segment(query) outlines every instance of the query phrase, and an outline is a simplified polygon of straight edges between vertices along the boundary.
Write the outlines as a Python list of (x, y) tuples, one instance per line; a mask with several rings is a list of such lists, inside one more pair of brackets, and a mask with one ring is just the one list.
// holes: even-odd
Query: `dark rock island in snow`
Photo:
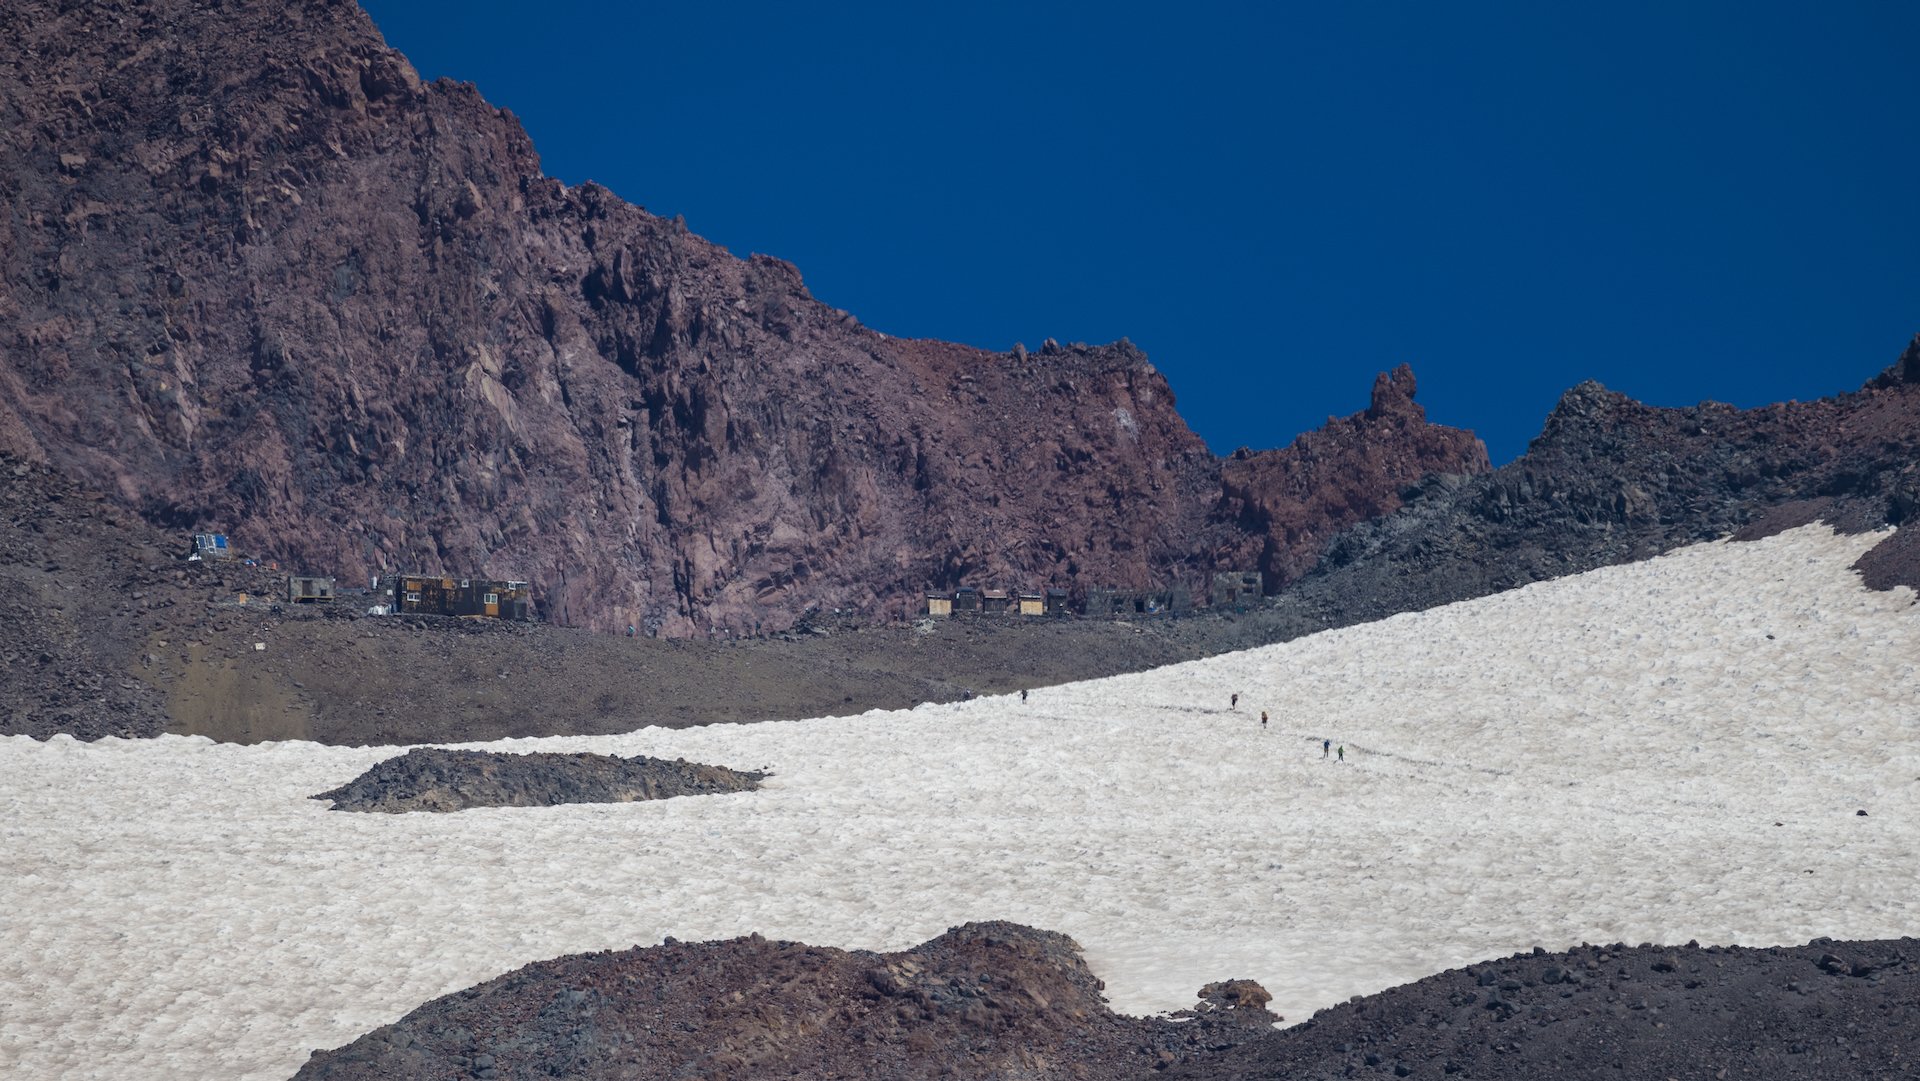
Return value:
[(760, 1078), (1181, 1079), (1196, 1081), (1410, 1077), (1518, 1081), (1545, 1077), (1618, 1081), (1757, 1078), (1831, 1081), (1911, 1074), (1917, 1057), (1911, 1027), (1920, 989), (1920, 941), (1813, 942), (1782, 948), (1587, 946), (1561, 953), (1533, 951), (1450, 971), (1321, 1010), (1303, 1024), (1276, 1030), (1264, 988), (1245, 979), (1209, 984), (1196, 1007), (1167, 1017), (1135, 1018), (1112, 1012), (1071, 938), (999, 921), (965, 925), (911, 950), (883, 955), (751, 938), (574, 955), (538, 963), (431, 1002), (339, 1049), (314, 1053), (297, 1081), (389, 1081), (429, 1077), (625, 1079)]
[(755, 790), (766, 773), (642, 756), (627, 758), (588, 753), (573, 754), (551, 753), (517, 754), (417, 747), (404, 755), (379, 763), (344, 786), (310, 797), (334, 801), (333, 810), (399, 813), (414, 811), (448, 812), (480, 807), (527, 807), (582, 803), (613, 803)]
[(1278, 1018), (1264, 1010), (1265, 992), (1249, 981), (1212, 986), (1185, 1021), (1128, 1017), (1109, 1010), (1076, 942), (1062, 934), (996, 921), (966, 924), (907, 951), (878, 954), (751, 937), (572, 955), (530, 965), (477, 986), (438, 999), (340, 1049), (317, 1052), (297, 1075), (300, 1081), (383, 1081), (443, 1077), (612, 1079), (725, 1078), (1047, 1079), (1136, 1077), (1197, 1053), (1216, 1054), (1260, 1035)]

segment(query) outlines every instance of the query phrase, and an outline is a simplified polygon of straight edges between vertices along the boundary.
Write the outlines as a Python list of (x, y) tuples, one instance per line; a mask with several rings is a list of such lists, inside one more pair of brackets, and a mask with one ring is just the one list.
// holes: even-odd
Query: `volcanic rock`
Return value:
[[(521, 125), (464, 83), (422, 81), (354, 3), (172, 0), (107, 5), (21, 0), (0, 13), (0, 306), (0, 450), (58, 466), (173, 528), (214, 528), (254, 554), (355, 580), (377, 571), (414, 570), (529, 579), (549, 620), (592, 628), (673, 634), (782, 628), (812, 607), (904, 616), (921, 589), (970, 583), (1203, 587), (1211, 552), (1258, 555), (1266, 541), (1206, 526), (1221, 492), (1219, 463), (1178, 416), (1167, 381), (1127, 342), (1000, 353), (880, 335), (810, 297), (793, 265), (763, 255), (741, 259), (591, 183), (572, 189), (546, 176)], [(1397, 468), (1349, 480), (1360, 509), (1387, 506), (1409, 470), (1470, 471), (1475, 462), (1391, 424), (1374, 434), (1416, 444), (1377, 455)], [(1246, 518), (1296, 530), (1272, 565), (1293, 567), (1332, 526), (1261, 497)]]
[(1535, 951), (1443, 973), (1320, 1011), (1304, 1024), (1275, 1031), (1260, 985), (1238, 980), (1208, 985), (1197, 1008), (1165, 1018), (1130, 1018), (1110, 1012), (1070, 938), (1011, 923), (966, 924), (913, 950), (882, 955), (750, 938), (569, 956), (533, 965), (430, 1003), (344, 1047), (316, 1053), (296, 1077), (310, 1081), (389, 1081), (418, 1077), (688, 1078), (1180, 1078), (1211, 1081), (1364, 1076), (1662, 1080), (1671, 1077), (1868, 1078), (1915, 1060), (1908, 1018), (1920, 1002), (1920, 941), (1832, 942), (1790, 948), (1586, 946), (1562, 953)]
[(1404, 365), (1377, 378), (1368, 409), (1300, 436), (1283, 451), (1232, 456), (1222, 465), (1222, 495), (1213, 512), (1215, 521), (1232, 524), (1235, 539), (1214, 555), (1216, 567), (1261, 569), (1272, 588), (1282, 586), (1311, 569), (1335, 532), (1399, 508), (1401, 491), (1434, 474), (1482, 474), (1490, 468), (1484, 444), (1469, 432), (1427, 424), (1424, 409), (1413, 401), (1417, 383), (1410, 367)]
[[(1390, 514), (1360, 523), (1329, 542), (1319, 563), (1248, 629), (1249, 641), (1268, 641), (1477, 597), (1537, 581), (1650, 557), (1693, 543), (1731, 536), (1753, 538), (1817, 520), (1854, 533), (1908, 522), (1920, 499), (1920, 383), (1906, 378), (1920, 352), (1919, 337), (1894, 367), (1853, 393), (1744, 410), (1713, 402), (1685, 408), (1650, 407), (1589, 381), (1567, 391), (1524, 456), (1481, 477), (1431, 477), (1403, 493), (1405, 505)], [(1920, 586), (1920, 546), (1901, 529), (1857, 564), (1871, 587)]]
[(162, 535), (104, 497), (43, 467), (0, 456), (0, 590), (9, 609), (0, 620), (0, 734), (26, 734), (40, 739), (63, 733), (82, 739), (154, 736), (162, 731), (168, 718), (164, 701), (149, 685), (131, 677), (130, 662), (165, 612), (138, 591), (174, 564), (161, 545)]
[(1307, 1022), (1211, 1056), (1183, 1062), (1161, 1076), (1206, 1081), (1250, 1081), (1254, 1078), (1368, 1076), (1387, 1069), (1399, 1076), (1517, 1081), (1542, 1077), (1660, 1081), (1670, 1078), (1850, 1079), (1875, 1077), (1913, 1062), (1919, 1051), (1906, 1018), (1920, 1002), (1920, 940), (1839, 943), (1823, 940), (1791, 948), (1589, 946), (1564, 953), (1528, 953), (1448, 972), (1321, 1011)]
[(166, 731), (240, 742), (293, 739), (352, 745), (449, 744), (522, 736), (623, 733), (645, 725), (672, 727), (784, 717), (847, 715), (1141, 670), (1238, 648), (1245, 625), (1210, 617), (1130, 624), (1091, 620), (961, 620), (878, 624), (863, 613), (809, 617), (810, 634), (698, 640), (613, 636), (539, 623), (365, 614), (374, 599), (344, 580), (334, 604), (286, 604), (286, 569), (234, 559), (184, 562), (188, 536), (159, 529), (97, 490), (35, 464), (0, 456), (0, 587), (11, 601), (13, 618), (0, 622), (0, 735), (151, 736)]
[(588, 753), (540, 753), (522, 754), (416, 747), (403, 755), (382, 761), (343, 786), (310, 797), (333, 801), (332, 810), (398, 813), (414, 811), (447, 812), (479, 807), (540, 807), (574, 803), (610, 803), (756, 790), (765, 773), (641, 756), (628, 758)]
[(1198, 993), (1200, 1002), (1190, 1009), (1176, 1012), (1173, 1017), (1197, 1017), (1205, 1015), (1228, 1018), (1238, 1023), (1264, 1025), (1271, 1025), (1285, 1020), (1266, 1008), (1273, 996), (1254, 980), (1236, 979), (1206, 984)]
[(1257, 1033), (1247, 1026), (1141, 1020), (1112, 1014), (1071, 938), (999, 921), (964, 925), (911, 950), (888, 954), (814, 947), (758, 937), (571, 956), (535, 964), (473, 988), (436, 1000), (338, 1050), (317, 1053), (296, 1076), (307, 1081), (457, 1076), (479, 1068), (500, 1079), (564, 1076), (582, 1081), (711, 1078), (1035, 1079), (1134, 1076), (1167, 1059), (1194, 1034), (1227, 1048)]

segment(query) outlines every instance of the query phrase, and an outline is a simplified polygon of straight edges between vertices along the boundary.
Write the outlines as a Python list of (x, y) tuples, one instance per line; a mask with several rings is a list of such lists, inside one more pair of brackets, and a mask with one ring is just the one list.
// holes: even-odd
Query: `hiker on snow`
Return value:
[(1239, 697), (1239, 693), (1233, 693), (1230, 698), (1230, 709), (1237, 709), (1237, 704)]

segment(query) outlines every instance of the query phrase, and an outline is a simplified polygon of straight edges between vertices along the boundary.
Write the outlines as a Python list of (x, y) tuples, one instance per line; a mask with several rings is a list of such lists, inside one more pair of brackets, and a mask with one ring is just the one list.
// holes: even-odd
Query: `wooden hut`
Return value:
[(391, 598), (392, 612), (399, 613), (484, 617), (523, 620), (531, 619), (531, 597), (528, 582), (404, 574), (382, 579), (382, 593)]
[(287, 599), (289, 603), (305, 603), (330, 602), (335, 599), (335, 580), (330, 577), (308, 576), (293, 575), (287, 579)]

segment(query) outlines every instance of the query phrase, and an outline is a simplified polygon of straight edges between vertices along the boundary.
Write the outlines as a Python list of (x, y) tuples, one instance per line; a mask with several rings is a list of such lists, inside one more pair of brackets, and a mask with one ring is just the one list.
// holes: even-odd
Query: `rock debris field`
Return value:
[[(1752, 543), (1715, 543), (1481, 599), (1155, 671), (955, 704), (851, 717), (493, 743), (482, 749), (679, 757), (772, 770), (758, 791), (711, 798), (397, 815), (333, 814), (308, 796), (350, 781), (395, 749), (215, 744), (201, 739), (0, 741), (0, 835), (10, 871), (0, 882), (0, 1075), (12, 1078), (287, 1078), (318, 1048), (337, 1047), (435, 997), (562, 953), (759, 934), (845, 948), (903, 950), (966, 921), (1008, 919), (1072, 935), (1115, 1009), (1137, 1015), (1185, 1007), (1207, 982), (1251, 977), (1274, 993), (1273, 1010), (1297, 1022), (1350, 997), (1528, 948), (1611, 942), (1793, 944), (1817, 937), (1892, 939), (1915, 929), (1920, 619), (1912, 590), (1866, 591), (1849, 565), (1882, 537), (1808, 526)], [(1323, 738), (1345, 748), (1345, 762), (1321, 756)]]

